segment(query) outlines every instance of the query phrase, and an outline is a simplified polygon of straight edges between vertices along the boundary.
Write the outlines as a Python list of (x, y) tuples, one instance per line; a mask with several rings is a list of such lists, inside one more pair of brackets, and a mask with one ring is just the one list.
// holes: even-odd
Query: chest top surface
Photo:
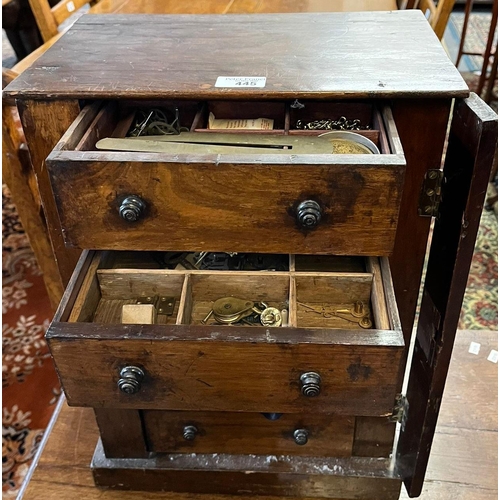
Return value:
[[(76, 22), (70, 30), (5, 90), (5, 95), (38, 98), (153, 98), (160, 97), (230, 99), (292, 98), (421, 97), (466, 97), (469, 93), (468, 88), (420, 11), (402, 11), (380, 12), (221, 15), (86, 15)], [(214, 86), (219, 76), (266, 77), (265, 87), (256, 88), (227, 88)]]

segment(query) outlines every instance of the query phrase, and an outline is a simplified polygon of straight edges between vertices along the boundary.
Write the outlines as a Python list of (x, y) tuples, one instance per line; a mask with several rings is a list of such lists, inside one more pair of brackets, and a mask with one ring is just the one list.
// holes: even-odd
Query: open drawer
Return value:
[[(300, 111), (285, 102), (239, 103), (216, 102), (165, 101), (158, 103), (96, 103), (86, 106), (46, 160), (66, 243), (73, 247), (114, 250), (166, 250), (187, 251), (196, 248), (219, 251), (388, 256), (393, 249), (405, 168), (405, 159), (390, 108), (378, 102), (339, 102), (303, 101)], [(293, 154), (293, 148), (287, 154), (177, 154), (153, 152), (111, 151), (96, 150), (97, 141), (104, 138), (124, 138), (130, 129), (138, 106), (160, 106), (180, 109), (180, 125), (196, 134), (207, 130), (207, 116), (212, 112), (223, 118), (269, 116), (277, 128), (264, 132), (247, 131), (248, 137), (275, 135), (290, 140), (318, 135), (326, 131), (293, 129), (299, 122), (306, 123), (322, 118), (345, 117), (358, 120), (371, 129), (358, 131), (377, 145), (382, 154)]]
[[(343, 415), (378, 416), (391, 415), (398, 386), (404, 343), (398, 316), (387, 259), (319, 256), (284, 256), (286, 264), (277, 270), (233, 270), (229, 271), (165, 269), (164, 253), (118, 252), (84, 252), (46, 337), (70, 405), (114, 408), (216, 411), (303, 413), (326, 413)], [(207, 317), (215, 301), (224, 297), (235, 297), (251, 302), (258, 308), (273, 307), (282, 312), (282, 326), (265, 326), (251, 321), (228, 325)], [(170, 307), (157, 306), (155, 324), (122, 324), (123, 305), (140, 303), (152, 304), (156, 295)], [(350, 311), (356, 303), (362, 303), (362, 313), (354, 315)]]

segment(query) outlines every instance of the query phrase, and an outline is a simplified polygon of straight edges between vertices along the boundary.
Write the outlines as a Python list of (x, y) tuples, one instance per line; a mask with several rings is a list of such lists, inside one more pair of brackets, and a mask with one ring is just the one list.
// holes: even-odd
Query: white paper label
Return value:
[(266, 84), (266, 77), (260, 77), (226, 76), (219, 76), (216, 81), (215, 87), (224, 88), (264, 88)]
[(487, 360), (493, 363), (497, 363), (498, 361), (498, 351), (494, 350), (491, 350), (490, 354), (488, 355)]
[(68, 12), (72, 12), (75, 11), (75, 6), (73, 1), (71, 1), (67, 3), (67, 8)]
[(480, 350), (481, 345), (480, 343), (472, 342), (471, 343), (468, 352), (472, 354), (478, 355)]

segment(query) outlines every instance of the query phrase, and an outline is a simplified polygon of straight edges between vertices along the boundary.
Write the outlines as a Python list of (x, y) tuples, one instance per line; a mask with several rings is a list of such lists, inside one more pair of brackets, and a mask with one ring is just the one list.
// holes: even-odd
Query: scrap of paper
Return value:
[(478, 355), (480, 351), (481, 343), (471, 342), (468, 352), (472, 354)]
[(498, 361), (498, 351), (492, 349), (487, 358), (487, 360), (493, 363), (497, 363)]

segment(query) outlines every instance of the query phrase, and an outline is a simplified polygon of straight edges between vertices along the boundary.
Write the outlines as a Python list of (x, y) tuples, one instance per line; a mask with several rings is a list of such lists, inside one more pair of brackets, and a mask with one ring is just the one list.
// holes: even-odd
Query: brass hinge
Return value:
[(406, 423), (407, 416), (409, 405), (407, 398), (403, 394), (399, 394), (396, 396), (395, 405), (393, 410), (393, 414), (388, 418), (392, 422), (397, 422), (401, 423), (403, 430)]
[(142, 296), (137, 298), (136, 301), (137, 304), (152, 304), (156, 308), (157, 314), (170, 316), (173, 314), (176, 300), (175, 297), (170, 297), (162, 296), (153, 295), (149, 296)]
[(443, 172), (438, 169), (431, 169), (426, 172), (422, 186), (419, 201), (418, 214), (423, 217), (437, 217), (439, 212), (439, 205), (441, 200), (441, 196), (443, 176)]

